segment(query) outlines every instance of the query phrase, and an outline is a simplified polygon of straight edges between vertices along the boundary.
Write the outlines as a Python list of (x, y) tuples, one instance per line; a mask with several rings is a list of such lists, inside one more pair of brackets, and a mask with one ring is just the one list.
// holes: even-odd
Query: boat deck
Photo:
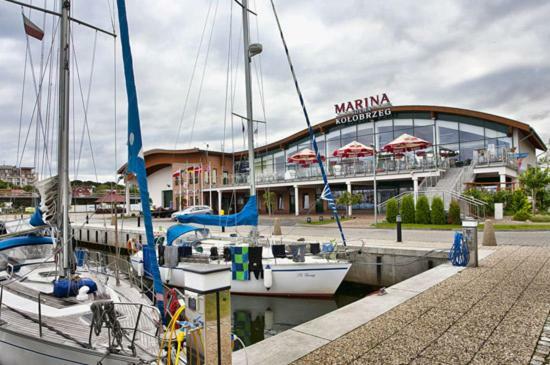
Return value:
[[(84, 348), (90, 348), (101, 351), (107, 351), (109, 344), (109, 331), (104, 326), (98, 336), (93, 332), (90, 340), (92, 314), (89, 308), (92, 300), (82, 302), (72, 298), (57, 298), (47, 293), (42, 293), (23, 282), (14, 281), (3, 285), (4, 289), (2, 305), (0, 309), (0, 328), (30, 336), (39, 337), (48, 341)], [(132, 356), (131, 345), (134, 344), (139, 358), (145, 361), (152, 361), (156, 359), (159, 347), (159, 315), (157, 309), (151, 306), (148, 298), (132, 288), (128, 280), (122, 274), (119, 286), (114, 283), (115, 278), (98, 272), (81, 271), (79, 276), (93, 278), (99, 285), (112, 280), (107, 290), (112, 290), (119, 298), (114, 301), (118, 320), (123, 330), (122, 346), (119, 353)], [(35, 272), (28, 277), (31, 284), (40, 282), (33, 280), (40, 278), (40, 272)], [(18, 305), (17, 297), (26, 301), (27, 305)], [(81, 308), (85, 306), (85, 310), (75, 311), (76, 306)], [(94, 295), (90, 295), (90, 299), (98, 299)], [(40, 306), (42, 315), (37, 314)], [(32, 301), (36, 302), (36, 307), (32, 306)]]

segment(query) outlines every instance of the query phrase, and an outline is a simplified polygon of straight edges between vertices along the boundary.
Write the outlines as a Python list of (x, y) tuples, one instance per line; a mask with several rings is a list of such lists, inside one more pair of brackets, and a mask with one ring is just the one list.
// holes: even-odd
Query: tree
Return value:
[(274, 192), (266, 191), (265, 191), (263, 195), (264, 202), (269, 215), (270, 216), (271, 216), (273, 207), (275, 203), (276, 195)]
[(386, 221), (389, 223), (395, 223), (396, 221), (396, 217), (399, 213), (398, 208), (398, 203), (396, 199), (392, 197), (388, 201), (386, 207)]
[(401, 207), (401, 212), (402, 222), (405, 223), (415, 223), (415, 209), (414, 200), (413, 196), (410, 194), (403, 197)]
[(449, 215), (448, 220), (450, 224), (454, 224), (457, 225), (461, 224), (460, 210), (460, 206), (458, 202), (457, 201), (453, 199), (450, 204), (449, 209)]
[(432, 224), (438, 224), (436, 225), (446, 224), (444, 205), (444, 203), (441, 197), (435, 197), (433, 198), (431, 208), (431, 220)]
[(429, 201), (427, 197), (424, 195), (422, 195), (418, 198), (415, 211), (415, 222), (419, 224), (430, 224), (431, 220)]
[(519, 178), (521, 185), (531, 193), (532, 201), (532, 214), (535, 214), (536, 208), (537, 193), (542, 190), (548, 185), (550, 184), (550, 171), (547, 169), (542, 169), (534, 167), (530, 167), (520, 175)]
[[(339, 205), (343, 205), (349, 208), (351, 206), (359, 204), (363, 199), (363, 198), (362, 194), (353, 194), (347, 191), (343, 193), (336, 199), (336, 203)], [(349, 209), (346, 210), (349, 211)]]
[(8, 189), (12, 188), (12, 185), (9, 183), (2, 180), (0, 180), (0, 189)]

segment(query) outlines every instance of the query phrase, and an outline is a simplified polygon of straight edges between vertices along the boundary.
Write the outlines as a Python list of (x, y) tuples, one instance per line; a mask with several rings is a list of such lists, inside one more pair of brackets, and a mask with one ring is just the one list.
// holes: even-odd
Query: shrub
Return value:
[(524, 208), (529, 206), (530, 205), (528, 200), (527, 195), (524, 190), (520, 189), (517, 189), (512, 193), (509, 206), (508, 209), (509, 210), (515, 214), (516, 213), (520, 211)]
[(447, 224), (446, 220), (443, 200), (439, 197), (434, 197), (432, 201), (431, 212), (431, 220), (432, 224)]
[(458, 202), (457, 201), (453, 199), (450, 204), (449, 208), (448, 223), (457, 225), (461, 224), (460, 210), (460, 206)]
[(431, 220), (429, 201), (427, 197), (423, 195), (418, 198), (415, 211), (415, 222), (421, 224), (430, 224)]
[(398, 203), (396, 199), (391, 197), (388, 201), (386, 208), (386, 221), (389, 223), (395, 223), (396, 221), (396, 217), (398, 213)]
[(535, 216), (531, 216), (530, 220), (533, 222), (550, 222), (550, 216), (546, 215), (533, 215)]
[(528, 220), (531, 216), (530, 212), (530, 208), (529, 206), (525, 206), (525, 207), (515, 213), (513, 217), (513, 220), (518, 221), (524, 221)]
[(402, 200), (401, 208), (401, 212), (402, 222), (405, 223), (415, 223), (415, 209), (414, 200), (413, 196), (410, 194), (405, 196)]

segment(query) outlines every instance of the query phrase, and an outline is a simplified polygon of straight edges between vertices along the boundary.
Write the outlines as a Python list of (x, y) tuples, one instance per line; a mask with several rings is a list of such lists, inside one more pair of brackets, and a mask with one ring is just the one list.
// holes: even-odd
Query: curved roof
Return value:
[[(516, 128), (523, 132), (533, 146), (537, 149), (546, 151), (546, 146), (541, 138), (532, 127), (525, 123), (515, 120), (491, 114), (467, 109), (442, 106), (424, 105), (406, 105), (402, 106), (390, 106), (392, 113), (406, 112), (419, 113), (429, 113), (431, 117), (437, 119), (439, 114), (450, 114), (462, 117), (472, 118), (495, 123), (511, 128)], [(153, 149), (145, 152), (147, 173), (148, 175), (160, 169), (171, 165), (173, 161), (190, 154), (205, 154), (206, 150), (195, 148), (188, 149), (170, 150), (164, 149)], [(290, 143), (308, 137), (308, 130), (305, 128), (298, 132), (277, 141), (256, 148), (255, 152), (262, 153), (284, 148)], [(335, 117), (312, 126), (314, 132), (323, 132), (335, 126)], [(224, 153), (211, 150), (207, 152), (212, 155), (231, 155), (231, 153)], [(238, 151), (234, 153), (239, 156), (247, 154), (247, 151)], [(126, 164), (119, 169), (119, 173), (124, 173)]]
[[(538, 149), (546, 151), (546, 146), (541, 138), (532, 127), (525, 123), (511, 119), (487, 113), (472, 110), (442, 106), (418, 105), (406, 105), (404, 106), (390, 106), (392, 113), (401, 112), (421, 112), (430, 113), (432, 117), (437, 119), (438, 113), (453, 114), (458, 116), (475, 118), (496, 123), (521, 130), (527, 135), (530, 142)], [(300, 131), (282, 139), (257, 148), (258, 151), (264, 152), (282, 147), (294, 141), (308, 136), (308, 130), (306, 128)], [(313, 131), (318, 132), (323, 131), (335, 125), (335, 117), (313, 126)]]

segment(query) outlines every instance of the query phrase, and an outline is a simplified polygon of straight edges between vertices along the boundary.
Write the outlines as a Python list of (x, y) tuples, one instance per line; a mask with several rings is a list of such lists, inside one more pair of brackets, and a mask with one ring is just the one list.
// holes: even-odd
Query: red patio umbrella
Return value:
[[(306, 148), (301, 151), (298, 152), (288, 158), (287, 161), (289, 163), (293, 163), (298, 164), (304, 167), (306, 167), (313, 163), (317, 162), (317, 158), (315, 152), (310, 149)], [(321, 155), (321, 160), (324, 161), (326, 157), (322, 156)]]
[(397, 138), (384, 146), (383, 146), (382, 150), (387, 152), (396, 153), (401, 153), (419, 150), (424, 149), (432, 145), (431, 143), (420, 138), (407, 134), (403, 134)]
[(347, 158), (351, 158), (372, 156), (376, 153), (374, 149), (356, 141), (353, 141), (342, 147), (337, 149), (333, 152), (333, 156), (338, 157)]

